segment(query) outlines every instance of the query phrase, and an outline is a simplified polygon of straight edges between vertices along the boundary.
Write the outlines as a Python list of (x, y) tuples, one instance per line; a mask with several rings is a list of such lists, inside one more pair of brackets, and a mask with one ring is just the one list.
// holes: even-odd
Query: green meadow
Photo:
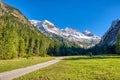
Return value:
[(54, 57), (32, 57), (28, 59), (24, 58), (18, 58), (10, 60), (0, 60), (0, 72), (3, 72), (12, 70), (25, 67), (37, 64), (39, 63), (48, 61), (54, 59)]
[(16, 80), (120, 80), (120, 57), (118, 56), (103, 56), (105, 57), (99, 56), (92, 57), (82, 56), (78, 57), (80, 56), (76, 57), (65, 58), (64, 60), (63, 60), (55, 64), (50, 66), (31, 73), (25, 75), (19, 78), (15, 79)]

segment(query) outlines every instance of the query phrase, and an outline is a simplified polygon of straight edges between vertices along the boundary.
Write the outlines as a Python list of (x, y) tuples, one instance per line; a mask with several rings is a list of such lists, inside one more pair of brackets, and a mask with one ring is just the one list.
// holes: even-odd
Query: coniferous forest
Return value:
[(76, 55), (80, 54), (81, 51), (85, 52), (81, 49), (78, 47), (73, 46), (69, 44), (66, 42), (61, 42), (57, 40), (50, 39), (49, 37), (45, 36), (42, 34), (36, 29), (31, 25), (32, 26), (27, 25), (23, 23), (19, 20), (17, 19), (19, 18), (12, 16), (14, 15), (9, 14), (5, 14), (5, 15), (0, 17), (0, 48), (1, 53), (0, 54), (0, 59), (10, 59), (20, 57), (28, 57), (36, 55), (37, 56), (45, 56), (49, 55), (53, 56), (70, 55)]

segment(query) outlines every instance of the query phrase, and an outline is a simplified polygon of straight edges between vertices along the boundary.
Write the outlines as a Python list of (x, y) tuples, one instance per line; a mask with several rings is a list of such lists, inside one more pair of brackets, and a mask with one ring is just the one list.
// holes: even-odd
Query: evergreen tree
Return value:
[(39, 55), (39, 42), (37, 38), (35, 41), (34, 50), (33, 48), (33, 53), (36, 53), (34, 54)]
[(24, 57), (25, 55), (25, 42), (23, 38), (21, 37), (20, 36), (19, 45), (19, 51), (18, 56), (20, 57)]
[(117, 38), (116, 47), (116, 53), (119, 54), (120, 54), (120, 30), (119, 30)]
[(55, 41), (54, 50), (54, 55), (59, 56), (60, 54), (60, 47), (61, 45), (59, 41)]
[(29, 54), (32, 54), (33, 52), (34, 45), (34, 41), (31, 37), (29, 40)]

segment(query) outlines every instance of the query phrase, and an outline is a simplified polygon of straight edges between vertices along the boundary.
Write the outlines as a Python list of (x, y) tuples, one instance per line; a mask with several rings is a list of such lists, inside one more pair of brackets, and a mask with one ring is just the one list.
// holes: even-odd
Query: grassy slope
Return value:
[(82, 58), (77, 57), (75, 58), (70, 58), (62, 61), (49, 67), (45, 68), (41, 70), (36, 71), (21, 77), (15, 80), (119, 80), (120, 78), (120, 58), (116, 57), (115, 59), (114, 57), (108, 58), (110, 57), (102, 58), (98, 57), (93, 59), (93, 58), (91, 59), (87, 57), (80, 57)]
[(36, 64), (47, 61), (53, 59), (53, 57), (31, 57), (33, 58), (25, 59), (27, 58), (22, 58), (10, 60), (0, 60), (0, 72), (8, 71), (11, 70), (25, 67)]

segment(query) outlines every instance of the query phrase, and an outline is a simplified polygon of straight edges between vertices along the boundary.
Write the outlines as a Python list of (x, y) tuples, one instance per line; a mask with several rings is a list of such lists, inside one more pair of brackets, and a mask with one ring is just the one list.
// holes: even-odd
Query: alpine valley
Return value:
[(2, 2), (2, 0), (0, 0), (0, 59), (11, 59), (19, 57), (24, 57), (28, 58), (32, 56), (58, 56), (77, 55), (87, 55), (91, 52), (93, 54), (120, 54), (120, 31), (119, 33), (120, 27), (120, 20), (118, 19), (114, 21), (108, 31), (101, 37), (97, 36), (91, 32), (87, 30), (80, 32), (71, 28), (67, 27), (64, 29), (60, 29), (55, 26), (55, 24), (47, 20), (40, 21), (36, 20), (29, 20), (17, 9), (7, 4)]
[[(27, 1), (23, 0), (0, 0), (0, 80), (120, 80), (120, 19), (115, 19), (120, 17), (120, 0), (99, 0), (99, 2), (96, 0), (37, 0), (35, 1), (31, 0)], [(98, 36), (91, 32), (92, 31), (96, 31), (98, 35), (102, 33), (105, 35)], [(107, 26), (111, 21), (112, 25), (104, 32)], [(76, 30), (81, 26), (85, 26), (79, 28), (86, 29), (82, 31)], [(10, 4), (19, 8), (17, 9), (5, 3), (10, 3)], [(69, 27), (64, 25), (72, 25), (74, 26)], [(109, 1), (109, 5), (105, 3)], [(58, 25), (62, 25), (64, 26), (56, 26)], [(23, 13), (20, 11), (22, 9)], [(60, 27), (63, 28), (64, 29), (60, 29)]]

